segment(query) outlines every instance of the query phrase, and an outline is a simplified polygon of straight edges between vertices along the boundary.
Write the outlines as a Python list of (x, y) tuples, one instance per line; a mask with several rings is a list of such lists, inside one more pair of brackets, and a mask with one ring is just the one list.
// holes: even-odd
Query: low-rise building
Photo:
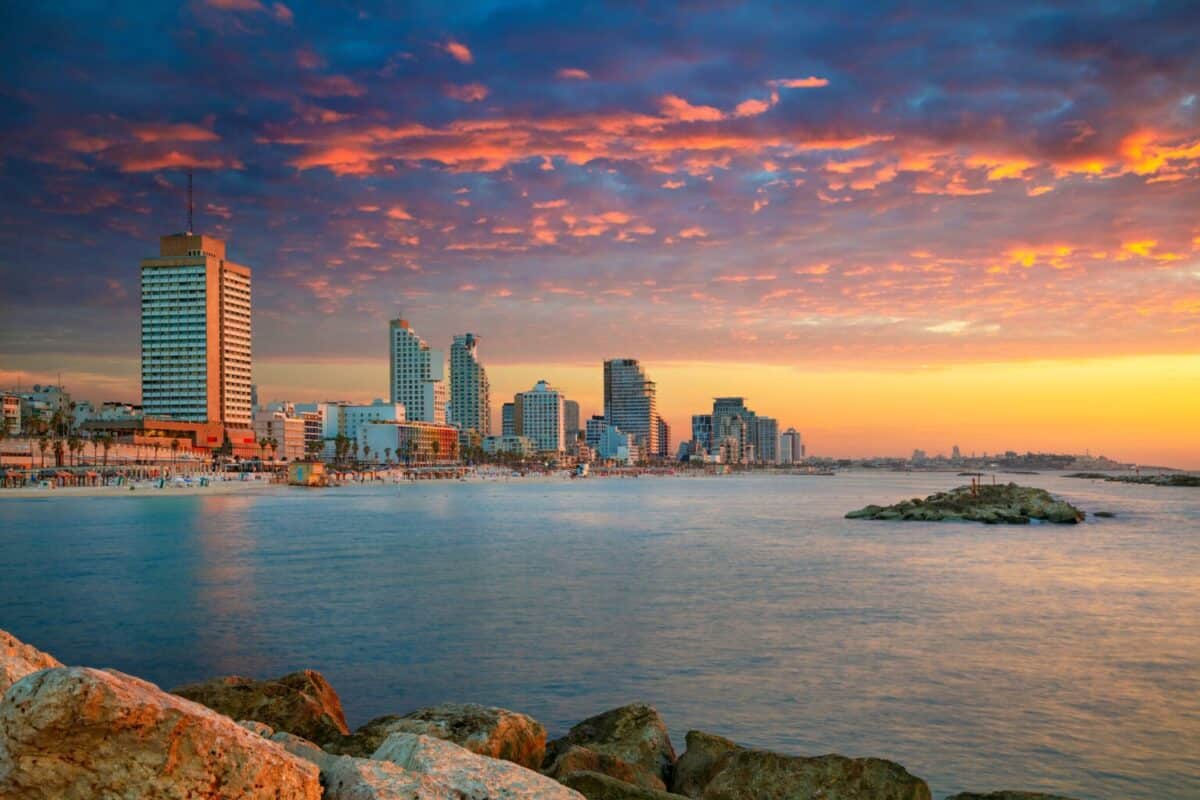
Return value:
[(640, 453), (635, 438), (632, 434), (623, 432), (617, 426), (607, 425), (600, 437), (598, 452), (598, 458), (602, 461), (610, 461), (626, 465), (636, 463), (639, 459)]
[(305, 425), (303, 418), (290, 414), (285, 410), (260, 410), (254, 414), (254, 432), (260, 447), (267, 455), (275, 460), (292, 461), (304, 458), (306, 454)]
[(356, 433), (357, 453), (360, 460), (368, 463), (381, 464), (388, 463), (410, 465), (457, 464), (460, 459), (458, 428), (451, 425), (413, 421), (369, 421), (360, 425)]
[(510, 435), (493, 435), (482, 438), (482, 450), (489, 455), (495, 455), (503, 453), (526, 457), (534, 455), (536, 451), (535, 443), (527, 437), (508, 434)]
[(18, 436), (21, 432), (21, 408), (22, 400), (20, 396), (14, 393), (5, 393), (0, 396), (0, 425), (9, 436)]

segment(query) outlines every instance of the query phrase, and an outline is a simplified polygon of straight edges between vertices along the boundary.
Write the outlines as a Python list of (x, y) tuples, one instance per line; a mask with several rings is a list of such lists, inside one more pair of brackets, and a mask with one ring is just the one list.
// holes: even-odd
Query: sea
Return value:
[(229, 673), (267, 678), (307, 667), (322, 671), (339, 693), (352, 728), (372, 718), (448, 701), (496, 705), (531, 714), (555, 737), (585, 717), (635, 700), (654, 704), (665, 718), (678, 752), (689, 729), (711, 731), (746, 745), (797, 754), (835, 753), (893, 759), (930, 783), (935, 799), (963, 790), (1026, 789), (1086, 798), (1200, 798), (1200, 490), (1121, 484), (1047, 474), (995, 476), (1048, 489), (1089, 512), (1113, 512), (1077, 525), (990, 526), (970, 523), (875, 522), (843, 519), (848, 510), (947, 490), (968, 480), (949, 473), (848, 472), (839, 474), (558, 480), (447, 481), (172, 496), (170, 489), (127, 496), (0, 498), (0, 627), (70, 663), (117, 668), (167, 687)]

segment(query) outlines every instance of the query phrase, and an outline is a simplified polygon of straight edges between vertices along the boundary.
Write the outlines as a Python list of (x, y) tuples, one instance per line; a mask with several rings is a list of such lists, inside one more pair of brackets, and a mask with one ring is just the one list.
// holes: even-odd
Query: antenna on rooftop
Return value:
[(193, 174), (190, 168), (187, 174), (187, 187), (188, 209), (187, 227), (187, 231), (190, 235), (193, 231)]

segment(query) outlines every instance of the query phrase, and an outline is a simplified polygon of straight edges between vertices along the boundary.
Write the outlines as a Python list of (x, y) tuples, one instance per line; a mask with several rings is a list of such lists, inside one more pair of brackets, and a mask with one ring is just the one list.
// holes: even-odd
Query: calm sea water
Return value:
[(1200, 491), (1089, 482), (1055, 476), (1019, 476), (1021, 482), (1050, 488), (1089, 510), (1114, 510), (1118, 517), (1071, 527), (862, 522), (841, 519), (846, 510), (949, 488), (963, 480), (950, 475), (845, 474), (834, 477), (753, 477), (484, 484), (440, 483), (235, 496), (0, 499), (0, 626), (72, 663), (111, 666), (168, 686), (219, 674), (276, 675), (306, 666), (321, 670), (340, 692), (351, 724), (441, 701), (476, 701), (530, 712), (556, 734), (588, 715), (637, 699), (653, 703), (665, 715), (679, 751), (688, 728), (706, 729), (757, 746), (805, 754), (830, 752), (891, 758), (930, 782), (936, 797), (966, 789), (1026, 788), (1090, 798), (1200, 798)]

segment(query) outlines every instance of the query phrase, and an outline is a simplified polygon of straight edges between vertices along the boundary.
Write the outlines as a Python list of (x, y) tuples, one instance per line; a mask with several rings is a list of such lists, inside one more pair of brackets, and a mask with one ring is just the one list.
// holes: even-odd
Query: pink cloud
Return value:
[(810, 76), (805, 78), (777, 79), (768, 81), (768, 85), (779, 88), (820, 88), (829, 85), (829, 79), (814, 76)]
[(661, 113), (668, 118), (687, 122), (704, 121), (717, 121), (723, 119), (724, 115), (719, 109), (709, 106), (699, 106), (693, 105), (686, 100), (675, 95), (666, 95), (659, 100)]
[(562, 68), (557, 71), (556, 75), (559, 79), (574, 80), (589, 80), (591, 77), (587, 71), (576, 68)]
[(484, 100), (489, 95), (489, 89), (484, 85), (480, 83), (471, 83), (463, 85), (448, 84), (443, 87), (444, 93), (453, 99), (463, 102), (475, 102)]
[(472, 64), (474, 59), (472, 51), (465, 45), (454, 40), (448, 40), (442, 45), (442, 49), (453, 58), (463, 64)]

